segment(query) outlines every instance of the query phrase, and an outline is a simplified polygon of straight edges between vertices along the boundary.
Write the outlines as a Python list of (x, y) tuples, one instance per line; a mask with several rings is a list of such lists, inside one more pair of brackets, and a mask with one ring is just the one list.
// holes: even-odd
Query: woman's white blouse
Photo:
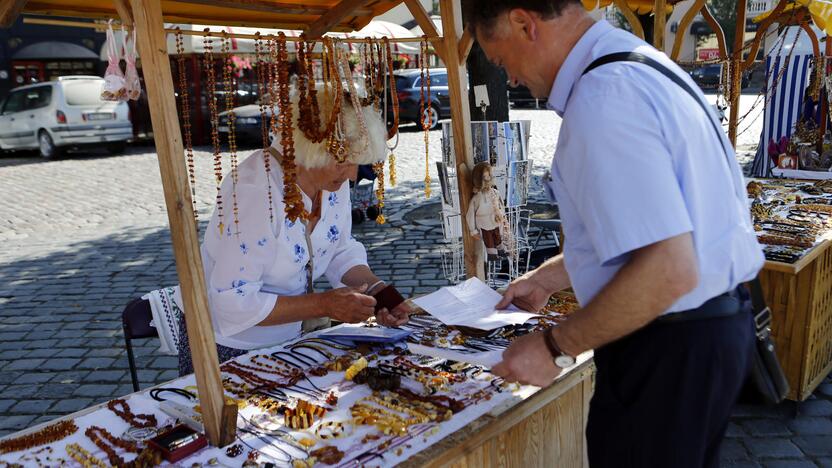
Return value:
[[(226, 174), (221, 186), (222, 206), (222, 232), (220, 232), (220, 213), (216, 208), (205, 233), (202, 252), (209, 299), (217, 344), (240, 349), (254, 349), (271, 346), (296, 337), (302, 328), (300, 322), (274, 326), (256, 326), (270, 314), (281, 296), (300, 295), (306, 293), (306, 265), (309, 259), (304, 223), (286, 220), (283, 201), (283, 174), (277, 161), (270, 156), (270, 177), (266, 173), (262, 150), (258, 150), (239, 164), (236, 185), (237, 222), (233, 214), (234, 184), (232, 173)], [(345, 182), (337, 192), (322, 192), (321, 217), (311, 235), (312, 256), (314, 268), (313, 279), (325, 275), (333, 287), (340, 287), (343, 275), (353, 267), (367, 264), (366, 250), (351, 235), (351, 211), (349, 182)], [(307, 210), (311, 210), (312, 201), (303, 193), (303, 200)], [(269, 209), (269, 187), (272, 195), (272, 221)]]

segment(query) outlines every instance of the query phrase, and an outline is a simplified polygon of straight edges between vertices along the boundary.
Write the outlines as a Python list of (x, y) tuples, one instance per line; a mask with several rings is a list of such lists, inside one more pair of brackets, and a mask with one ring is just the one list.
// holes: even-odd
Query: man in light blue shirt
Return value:
[[(578, 0), (465, 0), (466, 23), (491, 61), (506, 69), (512, 82), (524, 84), (564, 119), (552, 165), (552, 186), (559, 203), (565, 237), (564, 252), (511, 284), (500, 307), (513, 303), (528, 310), (540, 310), (553, 292), (572, 286), (583, 309), (560, 326), (516, 340), (493, 371), (511, 381), (547, 386), (579, 353), (593, 349), (598, 372), (587, 433), (591, 466), (713, 466), (719, 463), (719, 446), (733, 405), (746, 376), (753, 337), (749, 314), (738, 298), (737, 286), (754, 278), (765, 260), (750, 221), (742, 176), (729, 143), (696, 99), (705, 99), (694, 83), (667, 57), (635, 36), (589, 17)], [(637, 52), (665, 67), (697, 91), (694, 97), (660, 71), (642, 63), (619, 61), (598, 66), (597, 59), (619, 52)]]

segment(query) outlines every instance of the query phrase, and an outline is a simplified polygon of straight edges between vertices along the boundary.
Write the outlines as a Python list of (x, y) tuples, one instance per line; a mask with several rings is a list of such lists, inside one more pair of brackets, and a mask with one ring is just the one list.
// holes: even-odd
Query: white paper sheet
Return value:
[(477, 278), (472, 278), (455, 286), (443, 288), (431, 294), (415, 299), (414, 303), (427, 312), (447, 325), (453, 325), (466, 326), (484, 330), (490, 330), (504, 326), (521, 324), (538, 315), (533, 313), (523, 312), (512, 306), (510, 310), (497, 310), (496, 306), (503, 297)]

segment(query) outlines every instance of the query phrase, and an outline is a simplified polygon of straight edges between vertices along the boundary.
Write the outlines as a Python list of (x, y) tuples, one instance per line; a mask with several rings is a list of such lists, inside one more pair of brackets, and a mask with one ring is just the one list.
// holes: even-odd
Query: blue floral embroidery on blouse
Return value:
[(294, 249), (295, 259), (295, 263), (301, 263), (304, 259), (306, 252), (305, 248), (303, 247), (299, 244), (295, 244)]
[(245, 296), (246, 294), (244, 290), (240, 288), (237, 288), (236, 290), (236, 294), (240, 296)]
[(245, 269), (246, 268), (241, 266), (239, 269), (240, 272), (243, 272)]
[(265, 246), (268, 241), (267, 238), (264, 237), (257, 242), (258, 246), (262, 246), (261, 247)]
[(332, 243), (334, 243), (338, 241), (340, 237), (340, 233), (336, 225), (331, 225), (327, 233), (327, 239)]
[(240, 288), (248, 283), (244, 280), (235, 280), (233, 281), (232, 282), (232, 288)]
[(285, 218), (284, 222), (286, 227), (290, 229), (294, 227), (296, 223), (296, 222), (289, 219), (290, 218)]
[(336, 205), (339, 203), (338, 198), (336, 193), (330, 193), (328, 197), (328, 202), (331, 207)]
[(226, 230), (226, 234), (228, 238), (229, 237), (231, 236), (231, 232), (230, 225), (229, 225)]
[(241, 251), (244, 255), (248, 253), (248, 248), (246, 244), (245, 243), (241, 243), (240, 245), (240, 249)]

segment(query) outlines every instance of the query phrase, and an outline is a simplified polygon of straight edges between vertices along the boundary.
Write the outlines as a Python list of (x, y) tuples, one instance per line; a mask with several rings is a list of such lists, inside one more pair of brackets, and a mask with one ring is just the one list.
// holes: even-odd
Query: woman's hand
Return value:
[(381, 325), (389, 327), (397, 327), (408, 322), (409, 316), (412, 312), (412, 309), (407, 302), (403, 302), (395, 307), (392, 312), (384, 308), (380, 309), (377, 315), (377, 320)]
[(327, 315), (333, 319), (347, 323), (359, 323), (373, 316), (376, 300), (371, 296), (364, 294), (368, 286), (364, 285), (358, 289), (346, 287), (331, 290), (320, 294), (322, 300), (320, 305), (327, 311)]

